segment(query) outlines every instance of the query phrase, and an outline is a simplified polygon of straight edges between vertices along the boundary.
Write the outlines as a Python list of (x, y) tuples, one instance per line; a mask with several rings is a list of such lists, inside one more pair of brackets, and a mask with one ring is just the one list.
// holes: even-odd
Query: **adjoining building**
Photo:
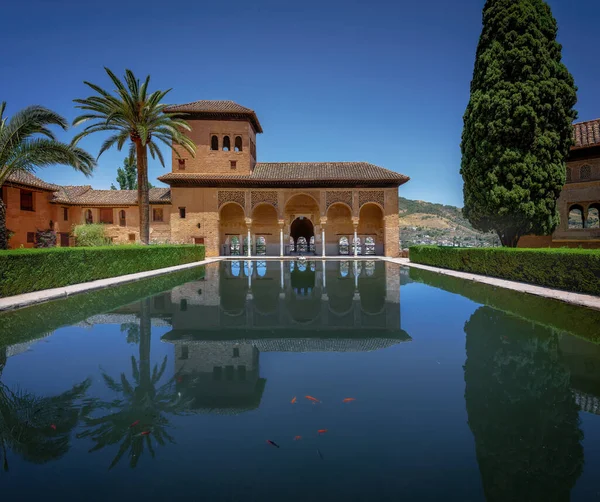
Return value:
[(570, 152), (567, 162), (566, 183), (561, 192), (558, 201), (561, 223), (551, 236), (523, 236), (519, 242), (519, 247), (567, 247), (600, 248), (600, 119), (574, 124), (574, 135), (575, 143)]
[[(257, 163), (256, 137), (263, 129), (254, 111), (230, 101), (198, 101), (170, 107), (167, 111), (184, 113), (192, 129), (188, 134), (198, 147), (194, 158), (181, 148), (180, 156), (173, 154), (171, 172), (158, 178), (171, 187), (152, 189), (150, 193), (151, 213), (151, 241), (204, 244), (208, 255), (279, 255), (292, 254), (341, 255), (361, 254), (397, 256), (399, 252), (398, 187), (410, 179), (406, 176), (366, 162), (305, 162)], [(69, 245), (69, 232), (73, 224), (97, 222), (107, 225), (107, 235), (116, 242), (136, 241), (139, 237), (136, 191), (95, 190), (88, 186), (55, 186), (28, 174), (19, 174), (9, 178), (2, 195), (7, 205), (7, 226), (14, 234), (10, 242), (11, 247), (33, 247), (36, 229), (53, 229), (60, 234), (60, 246)]]

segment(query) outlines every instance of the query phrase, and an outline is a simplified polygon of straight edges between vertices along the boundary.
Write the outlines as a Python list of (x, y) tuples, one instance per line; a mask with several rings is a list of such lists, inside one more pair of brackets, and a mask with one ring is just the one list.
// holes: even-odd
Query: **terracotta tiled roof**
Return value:
[(216, 118), (226, 116), (230, 118), (249, 119), (258, 133), (263, 133), (262, 128), (254, 111), (229, 100), (201, 100), (190, 103), (177, 105), (172, 105), (164, 109), (169, 113), (186, 113), (205, 116), (208, 118), (214, 117)]
[[(137, 190), (95, 190), (85, 186), (77, 187), (61, 187), (61, 190), (57, 191), (52, 202), (68, 205), (91, 206), (98, 206), (102, 205), (115, 206), (137, 205)], [(151, 188), (149, 196), (151, 204), (171, 204), (170, 188)]]
[(600, 146), (600, 119), (599, 119), (577, 123), (573, 125), (574, 129), (574, 134), (575, 144), (572, 148), (574, 149), (595, 146)]
[(200, 186), (253, 186), (260, 187), (273, 186), (277, 187), (302, 185), (303, 186), (400, 186), (410, 179), (406, 176), (366, 162), (306, 162), (304, 163), (257, 163), (253, 172), (248, 175), (232, 175), (185, 173), (174, 172), (161, 176), (159, 180), (175, 186), (183, 185)]
[(17, 185), (27, 187), (35, 188), (46, 191), (50, 191), (54, 192), (60, 188), (58, 185), (50, 184), (27, 172), (23, 171), (17, 171), (9, 175), (6, 181), (7, 184)]

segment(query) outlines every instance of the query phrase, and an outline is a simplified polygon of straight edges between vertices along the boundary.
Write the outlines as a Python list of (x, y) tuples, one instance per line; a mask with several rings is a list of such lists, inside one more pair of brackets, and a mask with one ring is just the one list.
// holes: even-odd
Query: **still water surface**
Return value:
[(0, 315), (0, 489), (3, 500), (245, 500), (334, 500), (355, 501), (438, 500), (539, 501), (600, 500), (600, 347), (600, 318), (595, 312), (377, 261), (341, 262), (316, 262), (237, 262), (222, 263)]

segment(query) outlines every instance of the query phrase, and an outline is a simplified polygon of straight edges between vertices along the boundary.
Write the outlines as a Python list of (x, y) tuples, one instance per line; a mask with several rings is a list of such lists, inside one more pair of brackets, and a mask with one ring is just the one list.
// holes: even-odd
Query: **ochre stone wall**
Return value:
[[(182, 159), (185, 159), (185, 170), (181, 170), (177, 155), (173, 151), (172, 158), (172, 172), (190, 173), (248, 174), (253, 169), (256, 161), (251, 152), (251, 142), (256, 143), (256, 134), (251, 124), (246, 121), (202, 120), (187, 120), (193, 130), (185, 133), (196, 143), (196, 150), (194, 158), (181, 147), (177, 147)], [(242, 137), (242, 152), (234, 152), (236, 135)], [(223, 140), (225, 136), (229, 136), (231, 146), (230, 151), (223, 151)], [(211, 139), (213, 135), (217, 135), (219, 150), (211, 150)], [(236, 161), (235, 169), (231, 168), (230, 161)]]
[(46, 230), (50, 228), (51, 221), (54, 226), (57, 219), (57, 207), (49, 203), (53, 193), (48, 192), (22, 189), (33, 193), (33, 211), (21, 210), (21, 189), (10, 186), (4, 186), (2, 195), (6, 208), (7, 217), (6, 222), (7, 228), (14, 233), (9, 242), (9, 246), (14, 249), (22, 246), (26, 248), (32, 248), (35, 244), (27, 242), (27, 233), (36, 233), (36, 230)]

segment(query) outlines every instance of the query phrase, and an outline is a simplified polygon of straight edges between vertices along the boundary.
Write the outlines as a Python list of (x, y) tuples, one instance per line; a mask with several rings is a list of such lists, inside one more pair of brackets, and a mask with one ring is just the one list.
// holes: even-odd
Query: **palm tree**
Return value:
[[(10, 120), (3, 115), (7, 104), (3, 101), (0, 105), (0, 190), (11, 174), (21, 171), (31, 172), (38, 168), (57, 164), (68, 165), (85, 174), (90, 175), (95, 165), (95, 161), (88, 153), (77, 147), (59, 142), (47, 126), (56, 125), (65, 130), (69, 124), (64, 118), (52, 111), (37, 105), (28, 107), (14, 114)], [(6, 207), (0, 196), (0, 249), (8, 249), (8, 238), (6, 226)]]
[(110, 131), (114, 133), (105, 140), (100, 149), (98, 157), (107, 150), (116, 145), (119, 151), (130, 140), (130, 156), (135, 150), (138, 172), (138, 197), (140, 228), (140, 239), (143, 244), (149, 244), (149, 208), (148, 163), (147, 155), (148, 149), (153, 159), (157, 158), (164, 167), (164, 159), (156, 141), (160, 141), (180, 155), (174, 144), (180, 145), (193, 156), (195, 152), (195, 143), (182, 131), (191, 129), (187, 122), (178, 115), (163, 112), (167, 105), (161, 102), (169, 91), (156, 91), (148, 95), (149, 75), (142, 85), (130, 69), (125, 71), (125, 83), (115, 76), (111, 70), (104, 68), (116, 87), (116, 92), (112, 94), (98, 86), (89, 82), (83, 82), (98, 94), (84, 99), (75, 99), (78, 108), (86, 112), (74, 120), (73, 125), (78, 125), (90, 120), (94, 122), (74, 137), (72, 145), (76, 145), (81, 138), (100, 131)]

